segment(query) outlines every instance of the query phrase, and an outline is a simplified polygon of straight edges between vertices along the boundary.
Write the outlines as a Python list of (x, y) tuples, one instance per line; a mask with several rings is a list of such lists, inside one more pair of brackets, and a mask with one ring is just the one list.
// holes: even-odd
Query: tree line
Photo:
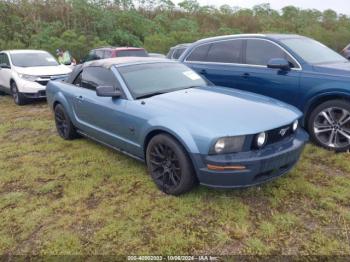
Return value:
[(338, 51), (345, 47), (350, 41), (350, 17), (346, 15), (337, 13), (331, 9), (321, 12), (315, 9), (302, 9), (292, 6), (286, 6), (281, 11), (273, 10), (269, 4), (261, 4), (249, 9), (223, 5), (219, 7), (201, 5), (195, 0), (185, 0), (176, 5), (170, 0), (24, 0), (1, 0), (0, 5), (0, 50), (7, 49), (30, 48), (43, 49), (54, 53), (56, 49), (61, 47), (70, 50), (77, 59), (82, 58), (90, 49), (100, 46), (143, 46), (150, 52), (166, 53), (170, 47), (179, 43), (192, 42), (205, 37), (228, 34), (247, 33), (295, 33), (311, 37), (320, 41)]

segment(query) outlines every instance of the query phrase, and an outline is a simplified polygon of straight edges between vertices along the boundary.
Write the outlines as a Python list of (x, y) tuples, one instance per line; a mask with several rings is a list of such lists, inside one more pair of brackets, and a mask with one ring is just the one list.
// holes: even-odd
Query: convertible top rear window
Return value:
[(118, 69), (130, 91), (132, 95), (136, 98), (144, 96), (148, 94), (161, 93), (165, 93), (177, 90), (185, 89), (190, 87), (207, 85), (206, 81), (201, 78), (198, 74), (183, 64), (177, 63), (161, 62), (163, 63), (152, 63), (124, 66), (118, 68)]

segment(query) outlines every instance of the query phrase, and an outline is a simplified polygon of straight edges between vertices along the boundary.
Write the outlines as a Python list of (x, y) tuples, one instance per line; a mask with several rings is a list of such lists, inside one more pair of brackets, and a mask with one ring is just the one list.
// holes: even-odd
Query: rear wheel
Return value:
[(68, 115), (61, 104), (59, 104), (55, 106), (54, 111), (56, 127), (58, 133), (62, 138), (66, 140), (70, 140), (74, 139), (78, 137), (78, 135), (75, 128), (70, 120), (69, 116)]
[(149, 172), (151, 176), (158, 188), (167, 194), (178, 195), (188, 192), (196, 185), (197, 180), (190, 160), (186, 151), (175, 139), (168, 135), (164, 134), (160, 134), (152, 138), (148, 145), (146, 152), (146, 159)]
[(312, 140), (317, 144), (327, 149), (336, 151), (341, 152), (346, 151), (350, 149), (350, 103), (346, 101), (342, 100), (330, 100), (316, 107), (312, 112), (309, 119), (308, 124), (308, 129), (310, 133)]
[(24, 95), (20, 92), (19, 91), (15, 82), (11, 82), (10, 88), (11, 86), (11, 92), (14, 102), (18, 105), (23, 105), (27, 104), (27, 100)]

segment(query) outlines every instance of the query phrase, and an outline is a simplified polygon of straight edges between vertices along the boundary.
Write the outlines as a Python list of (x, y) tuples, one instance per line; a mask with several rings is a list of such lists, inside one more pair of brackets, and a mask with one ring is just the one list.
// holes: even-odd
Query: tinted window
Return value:
[(116, 86), (116, 78), (115, 78), (113, 73), (109, 70), (101, 67), (87, 67), (83, 70), (81, 83), (82, 87), (93, 90), (96, 90), (97, 85), (98, 86)]
[(98, 59), (96, 55), (94, 50), (92, 50), (92, 52), (91, 50), (85, 59), (85, 61), (89, 61), (96, 60)]
[(206, 61), (210, 62), (231, 63), (241, 63), (241, 50), (243, 41), (241, 40), (232, 40), (228, 41), (224, 41), (213, 43), (210, 48), (207, 57)]
[(117, 57), (125, 57), (129, 56), (144, 57), (148, 57), (148, 55), (145, 50), (122, 50), (117, 52)]
[(283, 50), (274, 44), (270, 42), (263, 40), (247, 40), (246, 57), (246, 62), (247, 64), (258, 65), (262, 65), (266, 66), (271, 58), (283, 58), (287, 59), (287, 56)]
[(13, 65), (20, 67), (26, 67), (47, 66), (56, 66), (59, 64), (58, 63), (54, 57), (50, 54), (46, 52), (35, 52), (27, 53), (21, 52), (19, 53), (14, 53), (10, 54)]
[(193, 87), (207, 85), (207, 83), (195, 72), (183, 64), (177, 63), (165, 63), (154, 63), (125, 66), (118, 68), (125, 82), (133, 96), (137, 98), (155, 93), (160, 94), (174, 91)]
[(0, 55), (0, 64), (5, 64), (9, 66), (10, 66), (9, 58), (8, 58), (7, 54), (3, 53), (1, 54)]
[(105, 50), (104, 53), (104, 58), (111, 58), (112, 56), (112, 51), (108, 50)]
[(178, 59), (186, 49), (187, 48), (179, 48), (175, 49), (175, 50), (172, 57), (174, 59)]
[(74, 85), (81, 87), (82, 85), (82, 73), (79, 73), (79, 74), (73, 82), (73, 86)]
[(189, 61), (205, 61), (207, 57), (208, 52), (210, 47), (210, 44), (206, 44), (197, 47), (193, 50), (186, 60)]
[(103, 59), (104, 57), (104, 50), (95, 50), (95, 53), (96, 59)]
[(166, 56), (167, 58), (171, 59), (173, 54), (174, 50), (175, 49), (171, 48)]

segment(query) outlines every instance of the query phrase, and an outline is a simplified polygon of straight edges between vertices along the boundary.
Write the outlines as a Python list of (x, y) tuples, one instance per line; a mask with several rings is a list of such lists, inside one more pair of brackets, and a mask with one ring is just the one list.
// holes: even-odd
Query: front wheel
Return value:
[(308, 121), (308, 129), (310, 133), (312, 140), (317, 144), (329, 150), (333, 150), (338, 152), (342, 152), (346, 151), (350, 149), (350, 103), (346, 101), (342, 100), (331, 100), (326, 102), (325, 102), (318, 106), (311, 112), (310, 117)]
[(78, 135), (75, 128), (70, 120), (70, 119), (64, 108), (61, 104), (59, 104), (55, 106), (54, 111), (56, 128), (58, 133), (62, 138), (66, 140), (70, 140), (74, 139), (78, 137)]
[(191, 162), (185, 149), (175, 139), (168, 135), (164, 134), (160, 134), (152, 138), (148, 145), (146, 152), (146, 160), (149, 172), (151, 176), (158, 188), (167, 194), (174, 195), (179, 195), (190, 191), (195, 185), (197, 181)]
[(27, 100), (24, 95), (20, 92), (19, 91), (15, 82), (12, 82), (10, 86), (11, 88), (11, 92), (13, 99), (16, 104), (21, 106), (27, 104)]

